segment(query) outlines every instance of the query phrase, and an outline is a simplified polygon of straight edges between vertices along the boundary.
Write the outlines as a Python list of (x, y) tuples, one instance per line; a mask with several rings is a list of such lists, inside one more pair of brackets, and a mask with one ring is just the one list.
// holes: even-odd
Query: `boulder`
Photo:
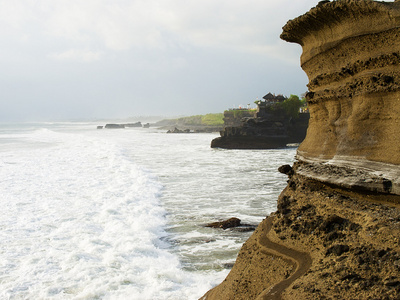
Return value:
[(278, 170), (281, 173), (288, 175), (292, 175), (294, 173), (292, 167), (289, 165), (283, 165), (279, 167)]
[(241, 225), (241, 220), (237, 218), (233, 217), (229, 219), (224, 221), (219, 222), (215, 222), (207, 224), (206, 227), (219, 228), (225, 229), (230, 228), (237, 227)]
[(123, 124), (106, 124), (105, 127), (107, 129), (116, 129), (125, 128), (125, 125)]

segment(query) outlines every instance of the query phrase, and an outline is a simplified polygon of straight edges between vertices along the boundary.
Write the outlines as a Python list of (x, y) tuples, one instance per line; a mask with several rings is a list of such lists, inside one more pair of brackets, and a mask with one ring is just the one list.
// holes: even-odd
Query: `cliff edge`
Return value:
[(310, 119), (306, 137), (298, 149), (296, 164), (283, 167), (279, 170), (288, 175), (288, 184), (278, 199), (277, 211), (262, 221), (250, 239), (244, 244), (230, 273), (222, 283), (204, 295), (202, 299), (400, 299), (400, 293), (400, 58), (400, 1), (384, 2), (361, 0), (338, 0), (333, 2), (322, 1), (307, 13), (287, 23), (283, 28), (282, 39), (300, 44), (302, 48), (301, 65), (309, 79), (307, 98), (310, 112)]

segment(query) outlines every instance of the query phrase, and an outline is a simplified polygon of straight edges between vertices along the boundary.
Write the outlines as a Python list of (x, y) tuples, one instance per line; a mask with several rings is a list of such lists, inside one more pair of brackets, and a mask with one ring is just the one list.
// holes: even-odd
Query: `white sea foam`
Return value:
[(30, 134), (15, 137), (33, 143), (31, 147), (2, 152), (0, 171), (0, 182), (2, 214), (0, 221), (0, 278), (1, 286), (0, 299), (97, 299), (188, 299), (198, 291), (198, 283), (209, 289), (210, 283), (199, 277), (189, 276), (182, 270), (177, 256), (168, 252), (168, 245), (160, 241), (167, 234), (164, 230), (166, 225), (165, 210), (160, 204), (161, 184), (146, 171), (139, 167), (112, 143), (76, 134), (59, 133), (46, 129), (41, 129)]
[(229, 271), (226, 266), (233, 262), (242, 244), (251, 234), (203, 227), (203, 224), (237, 216), (245, 223), (257, 224), (270, 212), (275, 210), (277, 196), (284, 186), (287, 178), (275, 170), (281, 165), (292, 162), (295, 150), (231, 151), (210, 148), (210, 141), (216, 134), (188, 134), (170, 135), (155, 129), (95, 130), (95, 124), (66, 124), (53, 123), (39, 129), (38, 124), (17, 128), (0, 128), (0, 204), (3, 210), (0, 219), (0, 299), (197, 299), (214, 285), (222, 281)]

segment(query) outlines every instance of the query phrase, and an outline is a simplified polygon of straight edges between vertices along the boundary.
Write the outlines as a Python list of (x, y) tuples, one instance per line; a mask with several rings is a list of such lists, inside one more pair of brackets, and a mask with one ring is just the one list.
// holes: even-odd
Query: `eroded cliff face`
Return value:
[(224, 282), (206, 294), (203, 299), (211, 300), (224, 299), (294, 299), (398, 299), (400, 295), (400, 214), (397, 204), (400, 200), (399, 196), (374, 194), (365, 195), (335, 187), (330, 187), (318, 181), (309, 179), (297, 174), (295, 166), (293, 175), (290, 175), (289, 184), (279, 197), (277, 211), (262, 222), (252, 236), (242, 247), (233, 268)]
[[(284, 28), (281, 38), (287, 41), (299, 43), (302, 47), (301, 65), (309, 79), (307, 100), (309, 104), (310, 116), (308, 132), (306, 138), (297, 151), (299, 161), (313, 163), (317, 162), (332, 164), (337, 166), (357, 169), (361, 168), (375, 176), (377, 171), (381, 173), (381, 181), (386, 183), (380, 187), (374, 186), (374, 190), (396, 194), (400, 194), (400, 133), (400, 2), (389, 3), (372, 1), (360, 1), (349, 0), (322, 3), (306, 14), (288, 23)], [(343, 174), (339, 174), (337, 181), (330, 175), (330, 183), (340, 183)], [(369, 190), (369, 185), (360, 181), (353, 184)], [(305, 173), (312, 173), (311, 169)]]
[(235, 264), (225, 281), (205, 295), (203, 299), (400, 299), (400, 58), (400, 1), (386, 3), (366, 0), (338, 0), (332, 2), (324, 1), (304, 15), (287, 23), (281, 36), (286, 41), (299, 43), (303, 50), (301, 65), (308, 76), (310, 119), (306, 138), (298, 149), (297, 160), (293, 167), (287, 166), (280, 170), (288, 175), (288, 185), (278, 198), (278, 210), (263, 221), (242, 248)]

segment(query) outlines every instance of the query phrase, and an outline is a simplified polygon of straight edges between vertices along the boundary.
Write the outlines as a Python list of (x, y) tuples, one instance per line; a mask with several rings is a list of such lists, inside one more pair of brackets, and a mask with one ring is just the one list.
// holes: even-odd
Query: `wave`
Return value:
[(128, 295), (132, 299), (163, 299), (185, 297), (182, 293), (194, 293), (194, 288), (182, 289), (182, 285), (197, 286), (193, 282), (194, 278), (182, 271), (178, 258), (168, 251), (169, 245), (161, 240), (165, 236), (166, 212), (160, 203), (162, 186), (155, 177), (135, 163), (118, 145), (84, 135), (58, 132), (43, 128), (24, 134), (24, 139), (40, 143), (50, 143), (51, 147), (32, 146), (30, 150), (16, 148), (3, 153), (3, 160), (14, 162), (0, 165), (0, 175), (4, 180), (0, 181), (1, 200), (4, 210), (0, 220), (1, 243), (8, 246), (1, 252), (2, 274), (0, 298), (12, 299), (27, 298), (45, 299), (86, 298), (123, 298)]

